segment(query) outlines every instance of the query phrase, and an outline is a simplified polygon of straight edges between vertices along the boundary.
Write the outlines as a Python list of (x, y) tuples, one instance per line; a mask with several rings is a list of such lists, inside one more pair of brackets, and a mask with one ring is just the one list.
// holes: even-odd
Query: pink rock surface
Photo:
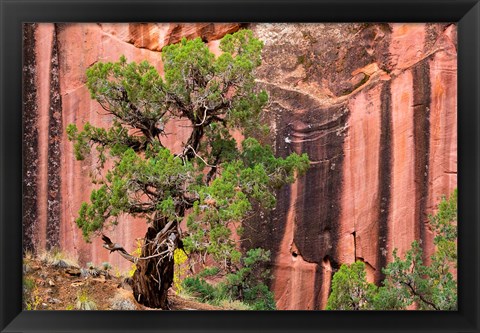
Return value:
[[(36, 57), (37, 61), (37, 79), (38, 117), (38, 128), (39, 132), (38, 141), (39, 148), (38, 179), (38, 220), (39, 236), (46, 236), (47, 214), (47, 185), (48, 151), (45, 149), (48, 145), (49, 102), (50, 82), (50, 68), (53, 34), (53, 25), (49, 24), (39, 24), (36, 31), (37, 51)], [(40, 248), (45, 248), (45, 237), (38, 238)]]
[[(289, 136), (288, 131), (278, 132), (288, 124), (288, 119), (314, 127), (314, 121), (304, 109), (316, 110), (318, 120), (331, 112), (333, 118), (344, 105), (348, 110), (343, 141), (335, 143), (332, 139), (322, 141), (321, 137), (329, 134), (327, 129), (318, 133), (317, 137), (304, 137), (295, 142), (314, 159), (314, 166), (324, 163), (330, 166), (330, 170), (316, 171), (311, 169), (306, 176), (309, 183), (317, 182), (317, 177), (323, 177), (323, 184), (303, 193), (296, 184), (291, 186), (287, 199), (295, 213), (276, 214), (285, 227), (274, 229), (282, 233), (276, 254), (273, 287), (279, 309), (302, 309), (311, 307), (311, 295), (320, 295), (314, 301), (314, 308), (324, 308), (329, 291), (331, 274), (325, 274), (326, 262), (333, 272), (342, 264), (360, 260), (366, 263), (368, 280), (378, 282), (382, 279), (381, 269), (392, 259), (392, 252), (396, 247), (400, 256), (409, 249), (413, 240), (421, 240), (427, 261), (433, 250), (433, 239), (427, 223), (427, 214), (432, 213), (442, 195), (449, 195), (456, 186), (457, 149), (456, 144), (456, 29), (455, 25), (415, 24), (395, 24), (366, 26), (326, 25), (279, 25), (255, 26), (256, 33), (265, 39), (264, 64), (260, 70), (261, 80), (270, 91), (274, 112), (285, 114), (272, 121), (277, 133), (277, 151), (282, 155), (290, 150), (283, 143)], [(304, 262), (304, 253), (300, 252), (293, 263), (290, 250), (302, 238), (308, 246), (303, 248), (304, 252), (311, 248), (318, 253)], [(341, 195), (337, 194), (331, 183), (337, 185), (334, 164), (341, 168)], [(323, 240), (317, 243), (307, 240), (317, 229), (324, 233)], [(315, 210), (299, 204), (306, 197), (313, 197), (310, 206), (317, 204), (323, 208)], [(290, 237), (291, 230), (306, 230), (296, 240)], [(310, 105), (301, 99), (306, 94), (316, 100)], [(293, 290), (306, 295), (300, 303)], [(331, 207), (324, 205), (322, 200), (330, 200)], [(339, 213), (325, 217), (332, 210)], [(313, 212), (318, 218), (307, 217)], [(302, 219), (297, 218), (307, 211)], [(343, 159), (338, 160), (339, 152)]]
[[(78, 257), (81, 264), (91, 261), (97, 264), (107, 261), (120, 270), (128, 270), (131, 264), (119, 256), (103, 249), (101, 240), (97, 237), (92, 238), (92, 244), (86, 243), (82, 236), (81, 231), (74, 222), (82, 202), (88, 201), (92, 187), (89, 175), (97, 169), (95, 159), (89, 158), (82, 162), (75, 161), (72, 143), (68, 141), (64, 130), (68, 124), (75, 123), (80, 129), (87, 121), (99, 127), (108, 127), (112, 118), (106, 115), (97, 102), (92, 100), (85, 84), (87, 68), (98, 61), (117, 61), (120, 55), (125, 55), (128, 61), (148, 61), (162, 73), (163, 69), (159, 50), (171, 40), (175, 42), (184, 36), (191, 38), (200, 36), (210, 41), (221, 37), (226, 33), (239, 29), (239, 24), (216, 25), (212, 24), (92, 24), (63, 24), (57, 25), (57, 37), (59, 48), (59, 70), (60, 92), (62, 100), (63, 135), (61, 139), (61, 165), (59, 170), (61, 181), (61, 205), (60, 248), (74, 257)], [(40, 24), (36, 30), (37, 48), (37, 81), (39, 113), (38, 121), (39, 131), (39, 149), (38, 206), (39, 216), (37, 249), (44, 249), (46, 243), (48, 183), (47, 174), (49, 104), (51, 85), (50, 79), (54, 24)], [(117, 242), (125, 246), (127, 251), (133, 251), (137, 245), (136, 239), (143, 237), (147, 227), (144, 221), (123, 217), (115, 230), (104, 231)], [(166, 131), (174, 133), (166, 144), (174, 151), (178, 150), (182, 143), (189, 135), (189, 129), (178, 124), (168, 123)]]
[[(312, 160), (312, 169), (294, 184), (278, 192), (278, 206), (266, 220), (259, 220), (250, 236), (252, 244), (272, 250), (273, 284), (278, 309), (324, 309), (329, 294), (332, 275), (341, 264), (361, 260), (366, 263), (368, 280), (378, 282), (382, 279), (381, 269), (392, 257), (393, 249), (398, 248), (400, 256), (408, 250), (413, 239), (421, 240), (428, 259), (433, 250), (433, 235), (427, 224), (429, 214), (433, 212), (442, 195), (449, 195), (457, 185), (457, 69), (456, 26), (447, 24), (251, 24), (247, 25), (265, 44), (262, 67), (258, 70), (258, 81), (271, 95), (266, 115), (271, 125), (270, 139), (278, 155), (284, 156), (292, 152), (307, 152)], [(239, 30), (240, 24), (93, 24), (57, 24), (39, 24), (36, 30), (36, 96), (38, 107), (38, 221), (32, 221), (38, 233), (36, 249), (44, 249), (47, 243), (49, 170), (48, 162), (50, 103), (52, 93), (60, 93), (62, 128), (73, 122), (81, 127), (87, 121), (98, 126), (108, 126), (111, 120), (90, 97), (85, 85), (85, 70), (97, 61), (116, 61), (122, 53), (130, 61), (147, 60), (162, 73), (161, 50), (165, 45), (179, 41), (183, 37), (200, 37), (219, 55), (218, 41), (224, 34)], [(83, 263), (108, 261), (120, 270), (128, 270), (131, 263), (103, 249), (98, 238), (87, 244), (74, 222), (81, 203), (88, 200), (91, 189), (89, 174), (96, 166), (95, 160), (76, 161), (63, 129), (60, 141), (61, 155), (60, 166), (56, 171), (60, 177), (60, 205), (59, 246)], [(115, 242), (122, 243), (129, 252), (136, 247), (136, 239), (143, 236), (146, 229), (145, 222), (125, 217), (115, 229), (107, 232)], [(166, 130), (173, 133), (167, 145), (175, 152), (190, 130), (171, 122)], [(52, 91), (51, 72), (55, 32), (58, 44), (59, 91)]]

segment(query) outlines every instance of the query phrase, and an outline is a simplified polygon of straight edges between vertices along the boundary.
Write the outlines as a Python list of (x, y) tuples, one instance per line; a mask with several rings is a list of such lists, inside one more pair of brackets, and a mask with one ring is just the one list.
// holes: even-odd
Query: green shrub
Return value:
[(28, 277), (24, 277), (23, 282), (24, 291), (27, 292), (29, 292), (33, 290), (36, 286), (35, 280), (32, 278)]
[(376, 291), (376, 286), (367, 282), (366, 277), (365, 263), (358, 261), (349, 265), (344, 263), (333, 277), (332, 282), (332, 290), (327, 302), (326, 310), (365, 310), (372, 309), (372, 301)]
[(78, 261), (66, 253), (61, 251), (60, 249), (54, 247), (51, 250), (40, 253), (39, 258), (43, 264), (54, 267), (59, 268), (79, 267)]
[(199, 273), (196, 275), (199, 277), (208, 277), (217, 275), (220, 271), (220, 269), (219, 268), (214, 266), (215, 267), (208, 267), (203, 270)]
[(107, 271), (111, 269), (112, 269), (112, 267), (110, 263), (108, 262), (103, 262), (101, 266), (103, 270)]
[(457, 190), (454, 190), (448, 199), (442, 198), (435, 215), (429, 216), (430, 224), (435, 236), (434, 241), (435, 251), (430, 258), (430, 265), (424, 264), (424, 254), (420, 243), (416, 240), (412, 242), (411, 247), (401, 259), (398, 255), (395, 248), (393, 252), (393, 260), (381, 271), (386, 275), (382, 285), (378, 287), (366, 281), (365, 265), (361, 262), (348, 265), (342, 265), (339, 271), (332, 278), (332, 290), (327, 303), (327, 309), (338, 310), (364, 310), (368, 309), (381, 310), (399, 310), (406, 309), (414, 303), (419, 310), (457, 310), (457, 282), (451, 270), (457, 267)]
[(24, 277), (23, 282), (23, 308), (26, 310), (37, 310), (37, 309), (41, 302), (41, 298), (39, 294), (39, 291), (36, 285), (36, 283), (34, 279), (29, 277)]
[(226, 280), (222, 287), (224, 288), (224, 292), (231, 300), (239, 300), (249, 305), (255, 310), (275, 310), (275, 303), (273, 295), (264, 282), (271, 278), (270, 271), (266, 268), (266, 264), (270, 261), (270, 252), (260, 248), (250, 249), (242, 259), (243, 267), (232, 273), (226, 276)]
[(183, 280), (183, 288), (189, 294), (198, 298), (202, 301), (228, 308), (259, 310), (275, 310), (275, 303), (273, 294), (264, 282), (266, 280), (270, 278), (270, 271), (263, 266), (270, 260), (270, 252), (259, 248), (249, 250), (245, 257), (241, 258), (242, 268), (226, 275), (223, 281), (214, 286), (205, 281), (203, 277), (210, 276), (218, 274), (220, 270), (216, 267), (207, 268), (201, 272), (195, 277), (188, 277)]
[(215, 295), (215, 288), (204, 280), (200, 278), (196, 277), (188, 277), (183, 280), (182, 285), (185, 291), (190, 294), (198, 298), (203, 302), (207, 302), (211, 301), (215, 298), (214, 293)]
[(82, 291), (78, 293), (77, 297), (77, 301), (75, 307), (78, 310), (97, 310), (97, 306), (95, 302), (89, 296), (86, 291)]
[(232, 300), (223, 299), (225, 300), (221, 300), (218, 305), (224, 309), (231, 310), (254, 310), (250, 306), (240, 301), (236, 300), (232, 301)]
[(245, 291), (244, 302), (250, 305), (253, 310), (276, 310), (276, 304), (274, 299), (274, 295), (265, 284), (260, 283), (255, 286)]

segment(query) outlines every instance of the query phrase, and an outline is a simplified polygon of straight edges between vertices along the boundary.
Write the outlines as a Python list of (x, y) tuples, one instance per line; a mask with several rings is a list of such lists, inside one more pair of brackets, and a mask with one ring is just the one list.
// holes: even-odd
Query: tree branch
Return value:
[(401, 283), (407, 286), (411, 290), (412, 294), (420, 298), (420, 300), (434, 308), (435, 310), (439, 310), (439, 308), (433, 303), (427, 300), (419, 293), (415, 290), (411, 284), (412, 283), (407, 283), (403, 281)]
[[(113, 243), (108, 237), (102, 234), (102, 239), (104, 242), (103, 247), (111, 252), (117, 252), (123, 257), (127, 260), (135, 264), (140, 260), (146, 260), (162, 256), (172, 251), (168, 249), (164, 251), (150, 256), (144, 257), (136, 257), (128, 253), (122, 246), (117, 243)], [(164, 229), (160, 233), (168, 231), (168, 229), (173, 221), (166, 225)], [(177, 237), (173, 238), (173, 242), (177, 239), (175, 238)], [(161, 242), (164, 243), (165, 239)]]

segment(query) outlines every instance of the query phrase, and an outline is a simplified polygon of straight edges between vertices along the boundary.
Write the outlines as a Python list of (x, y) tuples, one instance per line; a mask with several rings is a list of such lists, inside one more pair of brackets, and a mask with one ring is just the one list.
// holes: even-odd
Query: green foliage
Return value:
[(112, 265), (108, 262), (103, 262), (101, 266), (103, 270), (107, 271), (112, 269)]
[(273, 294), (263, 282), (270, 278), (270, 271), (264, 267), (270, 260), (270, 252), (259, 248), (248, 250), (246, 256), (242, 258), (241, 268), (232, 273), (227, 274), (224, 280), (214, 286), (205, 281), (202, 277), (214, 275), (219, 273), (219, 269), (215, 267), (207, 269), (195, 276), (184, 279), (183, 284), (185, 291), (203, 301), (216, 305), (238, 302), (245, 304), (249, 309), (256, 310), (275, 310), (275, 303)]
[(270, 260), (270, 251), (266, 251), (260, 248), (248, 250), (245, 257), (242, 258), (242, 267), (235, 272), (227, 275), (224, 287), (226, 294), (232, 299), (238, 299), (252, 306), (254, 309), (271, 310), (275, 309), (275, 303), (273, 298), (273, 294), (263, 282), (270, 278), (270, 271), (264, 267)]
[(117, 63), (105, 63), (99, 62), (95, 64), (87, 70), (87, 86), (91, 94), (92, 99), (97, 100), (102, 106), (106, 110), (113, 114), (121, 124), (127, 124), (133, 127), (148, 130), (145, 125), (152, 122), (156, 122), (162, 120), (167, 108), (165, 101), (165, 92), (162, 88), (164, 84), (162, 79), (155, 68), (146, 61), (137, 64), (134, 62), (128, 63), (126, 58), (123, 55)]
[(220, 268), (219, 268), (215, 266), (213, 267), (208, 267), (204, 268), (201, 272), (196, 275), (199, 277), (209, 277), (217, 275), (220, 272)]
[(343, 264), (337, 273), (333, 276), (332, 283), (332, 291), (328, 299), (326, 310), (367, 310), (372, 309), (372, 303), (376, 289), (375, 285), (367, 282), (366, 278), (365, 263), (358, 261), (350, 265)]
[[(262, 110), (268, 101), (268, 94), (258, 88), (255, 82), (255, 70), (261, 63), (262, 42), (254, 37), (250, 30), (241, 30), (220, 40), (221, 55), (216, 57), (199, 37), (193, 40), (182, 39), (179, 43), (164, 47), (162, 51), (163, 77), (146, 61), (140, 63), (130, 62), (123, 56), (116, 62), (96, 63), (87, 70), (87, 86), (91, 95), (113, 119), (110, 128), (102, 128), (86, 123), (81, 130), (74, 124), (67, 125), (67, 136), (73, 143), (76, 159), (97, 158), (98, 168), (91, 181), (97, 185), (91, 193), (89, 202), (82, 203), (76, 221), (86, 241), (106, 227), (117, 224), (121, 216), (125, 214), (145, 219), (157, 232), (170, 221), (175, 222), (167, 232), (176, 232), (179, 223), (186, 217), (188, 230), (182, 237), (185, 250), (193, 254), (210, 255), (219, 262), (231, 260), (234, 265), (244, 265), (233, 233), (242, 233), (238, 223), (255, 212), (252, 207), (273, 208), (276, 202), (275, 193), (278, 188), (294, 181), (295, 177), (304, 174), (310, 165), (307, 155), (293, 154), (284, 158), (276, 158), (272, 148), (249, 136), (266, 130), (262, 121)], [(165, 130), (169, 121), (186, 121), (191, 132), (179, 151), (172, 152), (164, 144), (169, 135)], [(245, 298), (268, 294), (268, 289), (248, 285), (243, 287), (246, 291)], [(246, 139), (239, 143), (232, 135), (232, 129), (240, 132)], [(238, 278), (244, 282), (249, 272), (240, 271)]]
[(23, 309), (28, 310), (37, 310), (41, 302), (40, 292), (37, 287), (36, 282), (33, 277), (23, 277)]
[(77, 299), (75, 307), (75, 309), (80, 310), (97, 310), (97, 306), (95, 302), (93, 301), (85, 290), (81, 291), (77, 294)]
[(457, 310), (457, 283), (450, 271), (452, 267), (456, 268), (457, 254), (456, 242), (457, 238), (457, 190), (455, 190), (447, 201), (444, 197), (439, 204), (437, 213), (429, 218), (431, 226), (435, 233), (434, 243), (436, 247), (435, 253), (430, 258), (430, 265), (425, 264), (423, 258), (423, 250), (418, 242), (414, 241), (402, 260), (397, 254), (397, 249), (393, 251), (393, 261), (384, 268), (385, 279), (380, 287), (371, 284), (366, 281), (365, 265), (360, 262), (350, 265), (342, 265), (340, 269), (334, 276), (332, 282), (332, 292), (328, 300), (327, 309), (351, 309), (402, 310), (415, 303), (420, 310)]
[[(104, 227), (104, 222), (109, 219), (112, 224), (118, 223), (118, 217), (125, 213), (135, 216), (142, 216), (150, 212), (156, 211), (169, 219), (177, 219), (172, 195), (180, 195), (179, 191), (184, 185), (192, 170), (189, 163), (182, 163), (181, 159), (176, 159), (170, 151), (155, 144), (146, 151), (146, 158), (141, 157), (131, 149), (125, 150), (114, 169), (107, 171), (104, 184), (91, 192), (90, 203), (83, 203), (79, 212), (79, 216), (76, 220), (77, 225), (82, 229), (84, 235), (87, 239), (91, 233)], [(156, 202), (144, 202), (140, 201), (134, 202), (133, 200), (146, 185), (155, 189)], [(145, 189), (146, 193), (154, 191)]]
[(385, 294), (392, 294), (392, 290), (397, 290), (397, 305), (409, 305), (415, 302), (420, 310), (457, 310), (457, 283), (450, 269), (457, 266), (457, 226), (457, 190), (455, 190), (448, 199), (443, 197), (438, 207), (438, 213), (430, 217), (430, 223), (435, 233), (434, 243), (437, 251), (431, 256), (431, 265), (425, 265), (423, 261), (423, 251), (419, 243), (414, 241), (411, 248), (406, 254), (403, 260), (397, 256), (394, 250), (394, 261), (383, 270), (387, 277), (383, 287)]
[(456, 244), (457, 236), (457, 205), (458, 191), (456, 188), (447, 201), (446, 197), (442, 199), (439, 205), (437, 214), (429, 216), (429, 221), (436, 235), (434, 239), (434, 243), (437, 249), (433, 261), (438, 264), (454, 263), (456, 269), (457, 259), (457, 248)]
[(215, 288), (204, 280), (198, 277), (188, 277), (183, 280), (182, 284), (185, 291), (191, 295), (196, 297), (203, 302), (209, 302), (215, 299)]
[(406, 310), (407, 306), (411, 304), (408, 300), (409, 296), (405, 289), (400, 288), (387, 277), (381, 284), (383, 285), (378, 288), (373, 300), (373, 309), (378, 310)]
[[(269, 96), (263, 91), (257, 91), (254, 72), (261, 62), (262, 43), (248, 30), (242, 30), (234, 34), (225, 36), (219, 45), (223, 52), (217, 59), (201, 39), (183, 40), (178, 44), (166, 46), (162, 52), (165, 74), (163, 79), (153, 66), (144, 61), (139, 64), (129, 63), (123, 55), (117, 63), (96, 63), (87, 70), (87, 86), (93, 99), (97, 100), (106, 111), (114, 116), (111, 128), (98, 128), (86, 122), (81, 132), (74, 123), (67, 126), (67, 137), (74, 142), (75, 157), (80, 160), (93, 153), (90, 148), (95, 147), (95, 155), (102, 167), (108, 157), (114, 166), (104, 174), (92, 177), (92, 181), (100, 186), (91, 192), (90, 203), (82, 203), (76, 222), (87, 240), (94, 233), (104, 228), (106, 223), (117, 224), (119, 215), (128, 214), (145, 218), (149, 221), (154, 212), (170, 220), (184, 217), (179, 212), (192, 206), (196, 207), (190, 219), (193, 228), (191, 239), (184, 240), (190, 250), (206, 251), (220, 260), (231, 256), (238, 261), (240, 256), (231, 239), (230, 222), (240, 220), (252, 211), (251, 201), (257, 201), (269, 209), (275, 205), (274, 189), (293, 181), (295, 174), (304, 174), (309, 165), (308, 156), (293, 154), (284, 159), (275, 157), (271, 148), (261, 144), (253, 138), (246, 138), (238, 150), (236, 141), (230, 134), (231, 128), (238, 128), (245, 135), (261, 127), (261, 111)], [(169, 134), (164, 132), (165, 125), (172, 119), (189, 119), (194, 129), (181, 154), (174, 154), (164, 147), (161, 139)]]
[(36, 286), (35, 280), (32, 278), (25, 277), (23, 280), (23, 286), (25, 291), (29, 292), (33, 290)]
[(185, 241), (186, 248), (190, 250), (205, 251), (221, 262), (228, 258), (237, 263), (240, 259), (240, 254), (236, 249), (235, 243), (231, 240), (232, 228), (232, 222), (239, 221), (253, 210), (252, 202), (256, 202), (265, 208), (273, 208), (276, 202), (274, 190), (289, 182), (293, 182), (295, 174), (300, 175), (305, 173), (309, 164), (308, 158), (305, 154), (301, 156), (293, 154), (284, 159), (275, 157), (271, 148), (266, 146), (262, 146), (258, 141), (250, 137), (242, 142), (242, 150), (238, 152), (236, 160), (222, 164), (222, 174), (212, 181), (209, 186), (196, 186), (199, 199), (194, 206), (193, 212), (189, 217), (187, 224), (191, 234)]

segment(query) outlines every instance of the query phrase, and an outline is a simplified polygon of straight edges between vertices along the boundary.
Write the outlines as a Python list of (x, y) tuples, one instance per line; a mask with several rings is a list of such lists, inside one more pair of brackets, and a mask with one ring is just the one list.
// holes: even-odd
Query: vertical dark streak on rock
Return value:
[(23, 163), (23, 170), (22, 174), (23, 184), (23, 214), (22, 218), (23, 240), (23, 252), (36, 252), (36, 238), (38, 223), (38, 205), (37, 200), (38, 178), (38, 125), (37, 91), (36, 72), (36, 56), (35, 52), (36, 46), (35, 33), (37, 26), (35, 23), (31, 23), (23, 25), (23, 141), (22, 151)]
[(354, 256), (354, 261), (358, 260), (357, 259), (357, 246), (356, 231), (354, 231), (352, 232), (353, 240)]
[[(275, 211), (271, 212), (268, 221), (267, 228), (267, 238), (261, 246), (271, 250), (271, 264), (273, 265), (277, 260), (278, 253), (280, 252), (280, 248), (285, 232), (289, 210), (294, 208), (290, 206), (293, 204), (292, 199), (295, 200), (291, 195), (292, 185), (286, 185), (277, 191), (276, 198), (277, 202)], [(274, 150), (277, 157), (287, 158), (292, 152), (291, 147), (286, 146), (284, 143), (284, 138), (289, 135), (287, 125), (290, 120), (290, 112), (275, 104), (272, 109), (273, 120), (276, 124), (276, 128), (283, 129), (276, 132)], [(272, 287), (273, 280), (272, 279), (270, 287)]]
[(267, 247), (267, 249), (271, 249), (271, 258), (273, 263), (277, 259), (276, 256), (280, 249), (280, 245), (282, 241), (285, 232), (286, 222), (291, 201), (291, 185), (287, 185), (277, 192), (277, 205), (276, 214), (272, 214), (269, 220), (268, 224), (270, 233), (270, 237), (271, 247)]
[(128, 43), (134, 43), (135, 37), (137, 33), (137, 24), (133, 23), (128, 23), (128, 27), (129, 37)]
[[(338, 253), (339, 224), (343, 178), (344, 142), (346, 123), (349, 117), (349, 111), (346, 105), (337, 105), (325, 108), (307, 95), (279, 88), (272, 85), (268, 87), (272, 102), (272, 115), (276, 116), (275, 125), (276, 131), (275, 150), (276, 156), (285, 157), (294, 152), (307, 153), (313, 163), (305, 175), (297, 179), (297, 196), (292, 198), (291, 186), (286, 186), (277, 193), (277, 209), (271, 213), (271, 227), (267, 228), (252, 224), (256, 231), (249, 231), (249, 227), (245, 228), (247, 238), (254, 239), (260, 247), (272, 249), (272, 263), (275, 262), (284, 236), (289, 210), (294, 209), (295, 222), (294, 230), (293, 244), (298, 256), (305, 261), (316, 265), (314, 288), (314, 309), (319, 309), (323, 301), (322, 297), (331, 287), (323, 285), (325, 274), (323, 264), (326, 257), (333, 271), (339, 268)], [(276, 99), (282, 103), (275, 103)]]
[[(296, 213), (296, 217), (294, 233), (294, 243), (297, 247), (299, 253), (305, 261), (316, 264), (314, 283), (314, 309), (319, 309), (322, 301), (323, 275), (323, 270), (320, 266), (325, 255), (331, 255), (335, 248), (331, 243), (332, 239), (332, 227), (331, 220), (328, 219), (328, 208), (330, 201), (325, 197), (329, 195), (327, 175), (328, 171), (325, 166), (319, 165), (313, 165), (308, 171), (306, 175), (298, 179), (298, 188)], [(302, 152), (306, 152), (311, 157), (314, 153), (309, 150), (316, 148), (304, 142)]]
[[(245, 250), (259, 247), (270, 250), (270, 263), (268, 268), (273, 272), (285, 231), (288, 214), (291, 204), (291, 193), (292, 185), (286, 185), (276, 191), (276, 205), (275, 210), (261, 211), (258, 204), (254, 204), (256, 214), (254, 217), (246, 219), (242, 222), (244, 227), (244, 233), (241, 247)], [(284, 139), (287, 134), (286, 126), (291, 119), (287, 114), (288, 111), (274, 105), (270, 111), (274, 118), (272, 119), (266, 119), (267, 123), (273, 121), (276, 123), (276, 127), (284, 129), (277, 132), (274, 140), (276, 144), (274, 148), (276, 156), (284, 158), (292, 153), (290, 147), (286, 147), (284, 143)], [(273, 278), (269, 282), (269, 287), (273, 288)]]
[(57, 24), (54, 24), (53, 40), (52, 45), (50, 84), (49, 128), (48, 139), (48, 182), (47, 207), (46, 248), (50, 249), (59, 245), (61, 214), (61, 194), (60, 190), (61, 182), (60, 170), (61, 156), (61, 152), (60, 145), (62, 133), (62, 103), (60, 91), (59, 73), (58, 30)]
[(344, 140), (344, 128), (349, 115), (349, 110), (344, 106), (320, 110), (316, 108), (311, 108), (301, 121), (309, 127), (314, 128), (319, 124), (329, 124), (311, 132), (311, 138), (320, 135), (316, 140), (304, 139), (301, 144), (301, 151), (308, 154), (310, 160), (314, 162), (305, 176), (299, 179), (298, 192), (297, 222), (294, 233), (294, 242), (304, 260), (308, 262), (317, 264), (315, 279), (315, 309), (319, 309), (323, 301), (321, 291), (331, 287), (323, 285), (324, 275), (322, 264), (324, 258), (328, 257), (333, 268), (337, 266), (338, 232), (340, 228), (339, 224), (343, 178)]
[(416, 239), (420, 239), (423, 243), (427, 240), (425, 238), (427, 217), (426, 212), (426, 208), (428, 196), (429, 149), (430, 127), (430, 105), (431, 101), (430, 92), (431, 91), (429, 58), (427, 58), (413, 67), (413, 99), (414, 107), (413, 132), (415, 152), (415, 167), (414, 171), (415, 187), (415, 207)]
[(378, 185), (378, 205), (379, 203), (378, 218), (378, 244), (377, 265), (375, 273), (375, 283), (379, 285), (385, 277), (381, 269), (386, 266), (387, 262), (388, 230), (388, 223), (390, 211), (392, 173), (392, 119), (391, 96), (391, 82), (389, 81), (382, 86), (381, 97), (380, 133), (379, 154)]
[[(288, 213), (292, 197), (291, 194), (291, 185), (285, 185), (277, 193), (277, 203), (275, 212), (272, 212), (267, 220), (267, 239), (261, 244), (259, 246), (269, 250), (271, 254), (270, 269), (273, 273), (274, 268), (273, 264), (277, 261), (278, 253), (280, 252), (280, 248), (285, 232)], [(270, 289), (272, 290), (274, 282), (272, 278), (269, 282)]]
[[(314, 289), (314, 310), (320, 310), (322, 302), (323, 295), (322, 291), (321, 293), (322, 288), (327, 288), (325, 287), (327, 286), (323, 286), (324, 276), (325, 273), (324, 270), (322, 263), (317, 263), (315, 274)], [(326, 287), (330, 290), (330, 286)]]

